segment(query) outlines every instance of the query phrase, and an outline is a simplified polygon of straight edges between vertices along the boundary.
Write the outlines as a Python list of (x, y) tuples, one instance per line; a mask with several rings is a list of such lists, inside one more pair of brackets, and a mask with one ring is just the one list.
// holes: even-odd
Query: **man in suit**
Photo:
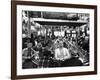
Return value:
[(35, 60), (38, 56), (37, 57), (35, 56), (39, 54), (35, 54), (37, 53), (34, 49), (33, 51), (32, 44), (33, 43), (27, 43), (27, 48), (24, 48), (22, 52), (22, 67), (23, 69), (30, 68), (36, 68), (38, 66), (37, 63), (33, 62), (33, 56), (34, 58)]

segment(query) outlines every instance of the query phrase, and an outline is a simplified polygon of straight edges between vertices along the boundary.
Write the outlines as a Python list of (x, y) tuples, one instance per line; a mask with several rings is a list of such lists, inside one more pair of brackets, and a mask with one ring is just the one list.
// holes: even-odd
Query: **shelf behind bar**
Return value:
[(88, 21), (76, 20), (78, 21), (67, 20), (63, 20), (55, 19), (51, 19), (37, 18), (33, 18), (33, 21), (37, 22), (42, 25), (67, 25), (71, 26), (69, 25), (74, 26), (80, 26), (88, 23)]

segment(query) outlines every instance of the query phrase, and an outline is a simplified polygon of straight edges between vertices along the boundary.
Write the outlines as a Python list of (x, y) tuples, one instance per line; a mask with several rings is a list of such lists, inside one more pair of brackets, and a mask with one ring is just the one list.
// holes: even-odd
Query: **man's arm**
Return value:
[(70, 59), (71, 57), (71, 53), (70, 55), (69, 50), (65, 49), (65, 55), (64, 59)]
[(25, 59), (29, 59), (31, 57), (27, 57), (27, 51), (26, 53), (27, 49), (26, 47), (24, 50), (23, 48), (22, 54), (22, 58)]

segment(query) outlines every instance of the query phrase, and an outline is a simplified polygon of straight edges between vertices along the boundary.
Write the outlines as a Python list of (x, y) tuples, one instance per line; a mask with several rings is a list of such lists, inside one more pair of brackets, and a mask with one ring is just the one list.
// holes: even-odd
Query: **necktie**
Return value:
[(60, 49), (60, 57), (61, 59), (64, 58), (64, 53), (63, 49)]
[(31, 57), (31, 48), (28, 48), (28, 52), (27, 57)]

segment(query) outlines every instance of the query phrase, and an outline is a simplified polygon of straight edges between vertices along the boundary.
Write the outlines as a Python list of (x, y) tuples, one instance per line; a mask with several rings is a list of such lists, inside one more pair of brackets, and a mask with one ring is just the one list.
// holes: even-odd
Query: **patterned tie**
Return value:
[(28, 48), (28, 52), (27, 57), (31, 57), (31, 48)]

